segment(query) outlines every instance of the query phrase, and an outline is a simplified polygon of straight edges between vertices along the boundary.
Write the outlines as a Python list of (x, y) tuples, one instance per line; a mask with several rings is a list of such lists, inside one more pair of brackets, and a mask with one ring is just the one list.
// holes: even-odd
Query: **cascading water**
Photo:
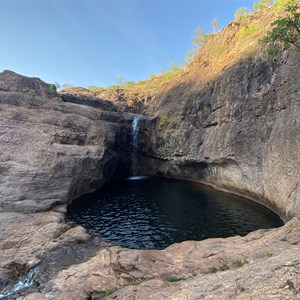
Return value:
[(16, 298), (12, 296), (24, 289), (27, 288), (31, 287), (34, 283), (35, 275), (35, 271), (36, 270), (32, 269), (26, 274), (21, 276), (16, 284), (6, 287), (4, 290), (0, 291), (0, 299), (16, 299)]
[(139, 151), (139, 129), (140, 131), (139, 125), (141, 120), (145, 118), (144, 117), (143, 115), (136, 115), (133, 120), (132, 125), (132, 131), (133, 143), (132, 162), (132, 176), (135, 177), (137, 176), (137, 163)]

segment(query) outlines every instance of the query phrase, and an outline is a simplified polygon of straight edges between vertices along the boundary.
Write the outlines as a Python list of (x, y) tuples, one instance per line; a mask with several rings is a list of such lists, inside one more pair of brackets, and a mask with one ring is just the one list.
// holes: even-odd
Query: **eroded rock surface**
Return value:
[(253, 59), (244, 59), (234, 65), (227, 68), (212, 80), (205, 83), (198, 79), (201, 66), (195, 63), (195, 69), (190, 71), (189, 80), (184, 79), (157, 97), (157, 101), (148, 110), (150, 114), (156, 115), (146, 126), (144, 133), (143, 148), (145, 159), (140, 165), (142, 174), (154, 174), (193, 179), (258, 200), (278, 213), (285, 220), (300, 214), (300, 96), (300, 51), (291, 50), (283, 53), (276, 63), (260, 57)]
[[(281, 228), (256, 231), (244, 237), (219, 238), (202, 241), (189, 241), (170, 246), (164, 250), (132, 250), (110, 245), (104, 241), (92, 243), (98, 237), (92, 237), (79, 226), (74, 228), (64, 223), (62, 212), (47, 212), (15, 217), (19, 222), (11, 222), (11, 228), (4, 232), (9, 233), (1, 238), (1, 259), (2, 281), (10, 276), (9, 272), (26, 270), (37, 265), (36, 287), (19, 293), (19, 299), (104, 299), (140, 299), (267, 299), (300, 299), (300, 218), (294, 218)], [(0, 230), (6, 230), (2, 225)]]
[[(131, 149), (124, 147), (133, 115), (120, 112), (120, 107), (103, 100), (94, 105), (90, 97), (76, 103), (64, 103), (53, 87), (37, 79), (32, 79), (7, 71), (0, 74), (0, 209), (0, 290), (10, 288), (18, 281), (19, 276), (31, 270), (35, 272), (33, 285), (9, 295), (7, 299), (31, 300), (52, 299), (138, 299), (300, 299), (300, 245), (299, 154), (300, 111), (299, 106), (299, 52), (287, 52), (275, 63), (259, 58), (240, 62), (228, 68), (221, 74), (203, 85), (197, 80), (197, 71), (157, 96), (157, 102), (147, 110), (153, 115), (143, 122), (142, 140), (144, 160), (139, 166), (142, 173), (195, 179), (259, 200), (279, 212), (282, 218), (290, 221), (281, 228), (255, 231), (244, 237), (219, 238), (202, 241), (188, 241), (173, 245), (163, 250), (131, 250), (112, 245), (101, 237), (93, 235), (80, 226), (69, 223), (65, 218), (66, 203), (81, 194), (100, 186), (112, 176), (120, 161), (125, 165)], [(111, 95), (122, 101), (123, 94)]]
[(60, 93), (63, 101), (68, 102), (87, 105), (94, 107), (105, 107), (106, 110), (115, 111), (122, 111), (140, 114), (144, 113), (148, 104), (152, 102), (155, 98), (155, 94), (148, 91), (134, 90), (119, 87), (104, 89), (102, 89), (95, 91), (87, 89), (74, 87), (64, 90), (63, 89)]
[(29, 78), (5, 70), (0, 76), (0, 142), (1, 146), (0, 161), (0, 205), (1, 211), (21, 212), (28, 211), (43, 211), (60, 203), (64, 203), (84, 193), (99, 187), (112, 176), (121, 153), (120, 147), (122, 139), (130, 126), (132, 119), (132, 115), (105, 111), (106, 106), (100, 109), (69, 103), (62, 102), (54, 87), (45, 83), (38, 79)]

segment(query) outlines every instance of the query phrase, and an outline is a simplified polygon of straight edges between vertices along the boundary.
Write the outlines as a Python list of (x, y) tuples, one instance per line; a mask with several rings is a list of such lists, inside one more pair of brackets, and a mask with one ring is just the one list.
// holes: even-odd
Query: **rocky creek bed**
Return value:
[(1, 283), (2, 287), (17, 279), (17, 275), (24, 273), (33, 268), (37, 268), (36, 282), (32, 289), (20, 291), (18, 299), (98, 299), (102, 299), (105, 295), (109, 299), (170, 299), (197, 299), (201, 298), (228, 299), (232, 298), (241, 299), (298, 299), (300, 286), (300, 218), (294, 218), (282, 227), (275, 229), (259, 230), (242, 237), (220, 238), (201, 241), (189, 241), (172, 245), (164, 250), (132, 250), (110, 245), (104, 241), (88, 233), (80, 226), (72, 227), (65, 223), (63, 212), (51, 212), (30, 214), (1, 214)]
[[(0, 74), (0, 264), (0, 289), (14, 285), (22, 275), (33, 269), (37, 271), (33, 285), (7, 298), (28, 300), (49, 299), (225, 299), (300, 299), (300, 221), (299, 217), (300, 109), (299, 54), (292, 51), (283, 53), (276, 63), (259, 59), (237, 63), (202, 88), (198, 88), (195, 70), (181, 80), (188, 80), (161, 92), (156, 98), (157, 102), (147, 109), (148, 117), (141, 132), (141, 163), (138, 171), (143, 174), (190, 178), (258, 200), (268, 206), (272, 206), (286, 222), (284, 226), (274, 229), (258, 230), (243, 237), (236, 236), (225, 239), (220, 238), (174, 244), (163, 250), (132, 250), (112, 245), (81, 227), (66, 222), (65, 213), (67, 204), (79, 196), (96, 189), (115, 176), (127, 171), (131, 163), (130, 128), (134, 115), (105, 102), (90, 107), (81, 101), (66, 102), (47, 84), (36, 78), (30, 78), (7, 71)], [(167, 124), (161, 121), (163, 114), (169, 117)]]

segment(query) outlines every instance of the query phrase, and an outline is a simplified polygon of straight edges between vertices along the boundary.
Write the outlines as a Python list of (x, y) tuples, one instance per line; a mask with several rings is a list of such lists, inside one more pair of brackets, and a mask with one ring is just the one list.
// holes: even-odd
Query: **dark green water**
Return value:
[(138, 180), (123, 180), (110, 182), (101, 189), (76, 199), (68, 208), (67, 214), (69, 219), (91, 230), (100, 234), (115, 244), (131, 248), (154, 249), (162, 249), (174, 243), (189, 240), (200, 240), (217, 237), (227, 237), (237, 235), (244, 235), (257, 229), (264, 229), (281, 226), (283, 223), (276, 214), (259, 204), (237, 196), (215, 190), (197, 183), (179, 180), (150, 177), (142, 177)]

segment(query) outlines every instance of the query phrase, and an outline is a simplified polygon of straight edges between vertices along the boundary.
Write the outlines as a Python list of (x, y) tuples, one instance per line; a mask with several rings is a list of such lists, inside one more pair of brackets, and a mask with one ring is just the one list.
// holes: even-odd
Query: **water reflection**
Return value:
[(201, 240), (214, 237), (226, 237), (236, 235), (244, 235), (257, 229), (277, 227), (283, 224), (279, 217), (261, 205), (240, 197), (230, 194), (221, 192), (199, 184), (185, 181), (150, 177), (146, 177), (135, 180), (124, 180), (111, 182), (96, 192), (83, 196), (72, 203), (68, 208), (68, 216), (72, 220), (95, 232), (101, 233), (106, 238), (121, 246), (132, 248), (161, 249), (173, 243), (188, 240)]

